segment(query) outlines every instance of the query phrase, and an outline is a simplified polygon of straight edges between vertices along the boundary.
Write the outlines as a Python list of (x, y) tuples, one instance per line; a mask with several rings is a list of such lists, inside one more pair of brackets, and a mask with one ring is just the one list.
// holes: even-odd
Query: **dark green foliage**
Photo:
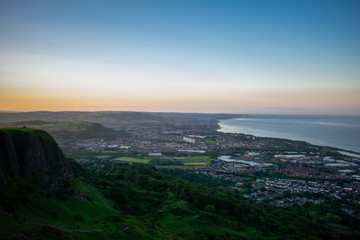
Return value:
[[(302, 211), (294, 211), (266, 206), (259, 206), (244, 199), (235, 191), (218, 187), (217, 179), (199, 177), (195, 174), (170, 170), (160, 170), (142, 165), (125, 165), (109, 162), (99, 167), (95, 164), (87, 164), (88, 168), (103, 176), (108, 173), (106, 177), (109, 186), (104, 192), (106, 197), (113, 199), (117, 204), (118, 208), (133, 215), (144, 214), (150, 218), (157, 210), (158, 214), (171, 214), (183, 218), (187, 216), (198, 216), (202, 221), (219, 226), (225, 226), (229, 224), (234, 224), (233, 231), (251, 231), (248, 229), (256, 229), (257, 234), (263, 239), (279, 239), (274, 236), (281, 236), (281, 239), (337, 239), (341, 236), (345, 239), (353, 239), (351, 235), (334, 232), (326, 226), (310, 220)], [(221, 235), (217, 233), (208, 233), (207, 237), (217, 239)], [(339, 221), (338, 217), (331, 215), (327, 217), (333, 221)], [(229, 232), (223, 232), (224, 238), (232, 236)], [(253, 239), (250, 234), (243, 239)], [(144, 209), (145, 202), (148, 206)]]
[(215, 207), (212, 205), (208, 205), (203, 209), (206, 211), (210, 213), (213, 213), (214, 215), (215, 211)]
[[(68, 159), (69, 163), (70, 162), (72, 170), (75, 176), (79, 176), (77, 177), (83, 182), (91, 185), (95, 187), (101, 188), (106, 186), (107, 184), (102, 178), (89, 171), (82, 166), (74, 160), (72, 159)], [(65, 185), (68, 185), (69, 183), (70, 182), (65, 182)]]
[[(82, 165), (70, 159), (71, 170), (74, 178), (64, 180), (63, 186), (66, 190), (53, 193), (42, 191), (25, 181), (17, 181), (0, 199), (1, 208), (0, 224), (13, 227), (5, 230), (11, 239), (169, 239), (356, 239), (360, 236), (353, 230), (358, 223), (354, 219), (348, 232), (336, 229), (338, 223), (344, 224), (344, 218), (339, 208), (320, 205), (314, 209), (304, 207), (284, 209), (255, 204), (246, 199), (227, 182), (223, 180), (179, 170), (159, 169), (145, 165), (123, 164), (109, 161), (89, 162)], [(13, 133), (16, 139), (22, 140), (20, 133)], [(29, 225), (27, 221), (36, 222), (37, 226)], [(35, 130), (25, 129), (32, 134), (37, 134)], [(317, 218), (309, 212), (315, 212), (321, 217)], [(19, 219), (13, 216), (24, 216), (27, 220)], [(45, 142), (48, 135), (40, 131), (44, 138)], [(19, 233), (18, 229), (27, 229), (26, 232)]]
[(231, 185), (228, 181), (221, 178), (215, 178), (211, 176), (206, 175), (196, 174), (192, 172), (188, 172), (183, 170), (175, 169), (164, 169), (163, 171), (172, 175), (175, 176), (188, 180), (192, 182), (195, 182), (199, 184), (205, 185), (209, 187), (215, 187)]
[(6, 134), (11, 137), (12, 141), (13, 141), (16, 152), (18, 158), (24, 158), (24, 157), (26, 153), (26, 149), (30, 142), (35, 139), (41, 139), (41, 140), (44, 144), (47, 143), (56, 144), (55, 140), (47, 133), (43, 131), (38, 129), (28, 128), (0, 128), (0, 131)]
[(50, 227), (44, 226), (43, 225), (40, 229), (39, 236), (36, 236), (35, 239), (69, 239), (60, 231)]
[(83, 219), (82, 215), (77, 215), (74, 217), (76, 221), (83, 221)]

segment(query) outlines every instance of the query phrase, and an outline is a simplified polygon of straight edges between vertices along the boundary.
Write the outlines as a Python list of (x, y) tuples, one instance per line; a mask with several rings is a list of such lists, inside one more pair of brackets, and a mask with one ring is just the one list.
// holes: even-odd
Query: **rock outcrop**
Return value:
[(65, 180), (69, 180), (73, 177), (70, 164), (53, 138), (47, 133), (41, 130), (26, 128), (4, 128), (0, 130), (0, 189), (4, 190), (12, 183), (22, 179), (26, 181), (30, 184), (33, 184), (35, 188), (39, 188), (51, 192), (65, 189), (64, 188), (64, 184)]

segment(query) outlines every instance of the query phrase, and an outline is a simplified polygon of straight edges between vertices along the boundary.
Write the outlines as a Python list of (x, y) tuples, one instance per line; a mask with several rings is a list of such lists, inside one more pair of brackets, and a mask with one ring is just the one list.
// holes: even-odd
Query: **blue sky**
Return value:
[(360, 1), (315, 1), (135, 1), (3, 1), (0, 5), (0, 85), (2, 98), (0, 108), (7, 110), (114, 110), (216, 112), (360, 114)]

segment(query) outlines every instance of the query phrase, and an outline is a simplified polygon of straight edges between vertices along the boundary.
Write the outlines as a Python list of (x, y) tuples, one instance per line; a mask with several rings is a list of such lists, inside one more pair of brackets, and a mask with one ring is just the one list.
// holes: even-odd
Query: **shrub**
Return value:
[(76, 221), (83, 221), (83, 219), (82, 215), (76, 215), (75, 218)]
[(203, 209), (206, 211), (213, 214), (215, 213), (215, 207), (212, 205), (208, 205)]

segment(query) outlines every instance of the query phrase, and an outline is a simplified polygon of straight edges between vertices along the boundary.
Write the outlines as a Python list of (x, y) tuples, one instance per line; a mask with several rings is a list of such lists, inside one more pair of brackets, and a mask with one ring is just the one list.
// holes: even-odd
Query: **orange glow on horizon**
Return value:
[(131, 95), (123, 96), (120, 94), (110, 94), (108, 95), (92, 93), (83, 93), (52, 91), (43, 92), (35, 90), (31, 91), (18, 89), (19, 90), (0, 90), (0, 110), (9, 111), (147, 111), (170, 112), (174, 111), (187, 112), (236, 112), (253, 111), (250, 109), (256, 109), (261, 112), (259, 109), (274, 108), (291, 108), (326, 109), (339, 108), (355, 110), (359, 113), (360, 97), (354, 92), (335, 93), (299, 92), (278, 93), (274, 92), (254, 93), (236, 93), (235, 92), (204, 95), (206, 94), (183, 96), (158, 96), (154, 94)]

